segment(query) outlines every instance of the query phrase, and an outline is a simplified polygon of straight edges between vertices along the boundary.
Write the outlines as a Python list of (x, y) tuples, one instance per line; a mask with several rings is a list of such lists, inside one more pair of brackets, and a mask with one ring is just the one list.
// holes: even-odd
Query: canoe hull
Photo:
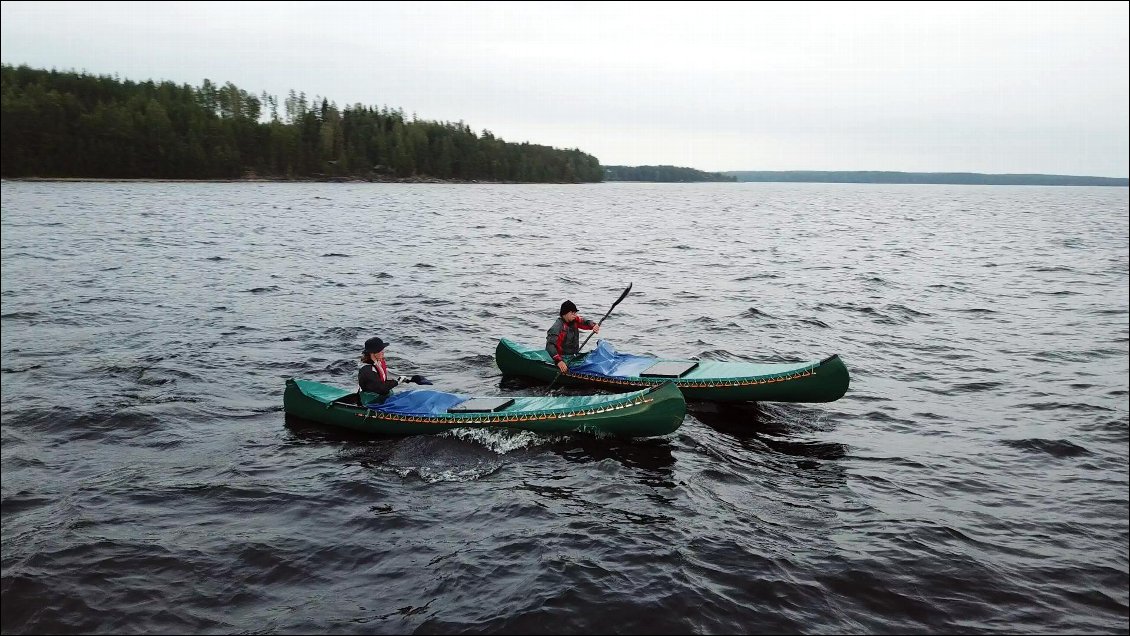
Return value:
[[(737, 374), (732, 376), (690, 377), (673, 379), (687, 400), (724, 402), (761, 401), (809, 403), (823, 403), (837, 400), (845, 394), (850, 384), (848, 369), (838, 355), (833, 355), (818, 362), (798, 365), (780, 365), (783, 370), (755, 375)], [(655, 386), (672, 380), (664, 378), (615, 377), (569, 372), (558, 377), (558, 369), (549, 363), (532, 357), (530, 351), (502, 338), (496, 348), (496, 363), (503, 374), (526, 377), (552, 383), (556, 377), (558, 384), (597, 388), (614, 391), (630, 391)], [(718, 368), (726, 368), (722, 362)], [(774, 365), (763, 365), (771, 369)]]
[[(598, 402), (588, 399), (588, 403), (580, 404), (578, 398), (560, 398), (558, 407), (521, 410), (524, 398), (517, 398), (515, 410), (509, 408), (496, 413), (419, 415), (385, 413), (331, 399), (334, 394), (324, 391), (333, 387), (289, 378), (284, 394), (284, 411), (289, 415), (313, 422), (345, 428), (369, 434), (399, 436), (439, 433), (458, 428), (505, 428), (547, 433), (589, 432), (629, 437), (649, 437), (669, 434), (681, 426), (685, 413), (685, 400), (677, 387), (670, 383), (627, 394), (612, 395)], [(311, 387), (321, 389), (319, 396)], [(342, 399), (350, 393), (341, 391)]]

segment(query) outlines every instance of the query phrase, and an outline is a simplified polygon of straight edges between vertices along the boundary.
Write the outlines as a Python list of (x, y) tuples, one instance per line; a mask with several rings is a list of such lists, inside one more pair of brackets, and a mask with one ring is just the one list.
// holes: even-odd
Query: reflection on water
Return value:
[(637, 480), (645, 485), (668, 488), (674, 487), (673, 479), (675, 459), (672, 444), (665, 439), (618, 440), (611, 438), (593, 438), (577, 434), (566, 442), (552, 444), (549, 448), (569, 462), (580, 464), (613, 460), (619, 463), (626, 469), (630, 469)]
[(294, 441), (310, 443), (339, 442), (361, 442), (394, 437), (373, 432), (363, 432), (345, 428), (327, 425), (315, 422), (286, 413), (283, 418), (285, 429), (290, 432)]
[[(834, 460), (843, 458), (847, 453), (847, 447), (841, 443), (820, 441), (807, 442), (789, 440), (790, 436), (802, 436), (810, 434), (811, 430), (802, 430), (796, 421), (764, 410), (757, 403), (724, 404), (693, 402), (688, 404), (688, 414), (716, 431), (732, 436), (748, 448), (766, 447), (777, 453), (814, 460)], [(796, 465), (806, 468), (818, 467), (818, 462), (801, 460)]]

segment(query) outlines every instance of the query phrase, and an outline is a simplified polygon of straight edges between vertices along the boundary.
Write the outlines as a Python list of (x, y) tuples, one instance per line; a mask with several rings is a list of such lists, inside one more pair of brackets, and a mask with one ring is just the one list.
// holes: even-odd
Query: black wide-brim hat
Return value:
[(377, 353), (382, 351), (389, 345), (378, 337), (374, 337), (365, 341), (363, 353)]

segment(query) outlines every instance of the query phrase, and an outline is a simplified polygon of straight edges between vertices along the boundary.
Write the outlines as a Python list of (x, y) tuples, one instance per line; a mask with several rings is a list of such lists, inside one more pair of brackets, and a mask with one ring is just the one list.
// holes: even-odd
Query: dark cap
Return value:
[(562, 316), (571, 311), (576, 313), (578, 310), (577, 306), (570, 300), (566, 300), (561, 306), (560, 309), (559, 316)]
[(365, 341), (363, 353), (377, 353), (382, 351), (388, 346), (380, 337), (374, 337)]

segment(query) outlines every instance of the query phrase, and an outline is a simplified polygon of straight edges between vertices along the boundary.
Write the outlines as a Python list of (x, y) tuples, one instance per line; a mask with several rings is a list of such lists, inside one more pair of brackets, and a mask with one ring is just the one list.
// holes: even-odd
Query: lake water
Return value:
[[(59, 183), (2, 183), (2, 632), (709, 633), (967, 633), (1128, 632), (1130, 379), (1130, 235), (1127, 188), (744, 184), (481, 185), (258, 183)], [(838, 352), (852, 372), (848, 395), (831, 404), (691, 405), (681, 429), (665, 438), (633, 440), (493, 431), (382, 440), (286, 420), (281, 395), (288, 376), (352, 387), (364, 339), (382, 336), (393, 373), (423, 373), (441, 390), (480, 395), (529, 395), (545, 388), (501, 376), (492, 358), (499, 337), (538, 345), (566, 297), (597, 320), (630, 281), (634, 288), (599, 334), (624, 352), (744, 361), (810, 361)]]

